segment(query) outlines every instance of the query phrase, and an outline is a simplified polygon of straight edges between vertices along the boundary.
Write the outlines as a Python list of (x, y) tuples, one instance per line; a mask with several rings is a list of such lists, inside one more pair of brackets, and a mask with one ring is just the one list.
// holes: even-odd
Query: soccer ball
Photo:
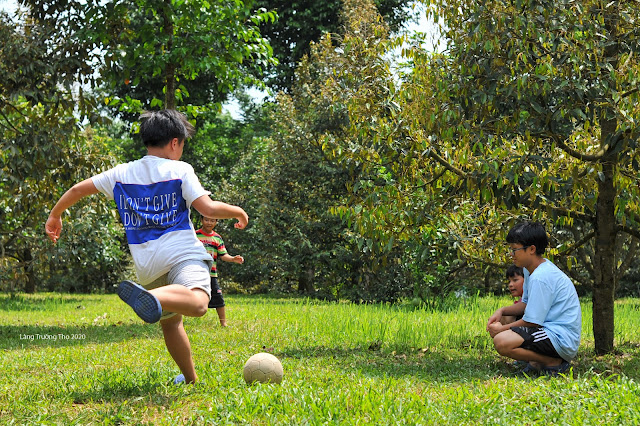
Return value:
[(243, 376), (246, 383), (250, 384), (255, 382), (266, 383), (281, 383), (283, 376), (283, 368), (281, 362), (274, 355), (267, 353), (259, 353), (250, 357), (244, 365)]

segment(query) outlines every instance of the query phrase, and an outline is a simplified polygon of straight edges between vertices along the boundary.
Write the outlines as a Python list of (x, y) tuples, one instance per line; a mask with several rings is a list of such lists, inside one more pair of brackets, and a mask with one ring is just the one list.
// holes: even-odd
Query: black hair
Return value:
[(508, 279), (515, 276), (520, 276), (524, 277), (523, 270), (522, 268), (512, 264), (507, 269), (505, 273), (505, 277)]
[(185, 115), (175, 110), (165, 109), (166, 110), (144, 112), (140, 117), (140, 135), (145, 146), (163, 147), (175, 138), (182, 141), (192, 136), (195, 132), (195, 128), (187, 119)]
[(511, 243), (520, 244), (524, 246), (536, 246), (536, 254), (542, 255), (548, 245), (548, 238), (544, 226), (538, 222), (524, 221), (526, 222), (521, 222), (513, 226), (510, 230), (506, 238), (507, 243)]

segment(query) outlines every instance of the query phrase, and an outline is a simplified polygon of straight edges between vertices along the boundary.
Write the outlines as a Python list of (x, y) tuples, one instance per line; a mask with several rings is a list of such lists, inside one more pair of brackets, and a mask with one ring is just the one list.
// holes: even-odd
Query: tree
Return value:
[[(274, 55), (279, 61), (275, 74), (270, 78), (269, 84), (273, 89), (288, 91), (292, 88), (296, 68), (302, 58), (310, 53), (310, 44), (321, 40), (324, 34), (343, 34), (345, 24), (341, 16), (343, 5), (343, 0), (321, 2), (308, 0), (300, 2), (294, 2), (278, 0), (257, 0), (257, 6), (276, 11), (279, 17), (277, 21), (264, 22), (261, 26), (261, 32), (269, 41), (273, 49)], [(378, 0), (374, 3), (392, 31), (398, 31), (410, 17), (409, 0)]]
[(253, 142), (252, 135), (247, 135), (245, 130), (246, 124), (236, 120), (228, 113), (219, 114), (215, 112), (208, 112), (200, 115), (198, 130), (195, 136), (188, 141), (185, 147), (182, 159), (192, 165), (200, 178), (203, 185), (211, 190), (214, 194), (218, 192), (224, 179), (230, 178), (231, 171), (242, 155), (251, 148)]
[[(635, 54), (640, 46), (637, 2), (514, 0), (483, 2), (459, 0), (455, 1), (428, 1), (435, 18), (444, 20), (443, 29), (448, 45), (445, 55), (428, 55), (416, 48), (407, 53), (412, 65), (402, 88), (382, 101), (398, 103), (399, 109), (382, 120), (360, 114), (354, 129), (378, 142), (391, 141), (402, 154), (394, 156), (390, 150), (381, 160), (406, 173), (396, 173), (398, 193), (407, 184), (404, 199), (408, 211), (425, 198), (416, 196), (416, 189), (430, 187), (431, 193), (440, 193), (439, 213), (450, 218), (451, 235), (457, 236), (458, 245), (468, 258), (479, 259), (500, 265), (505, 259), (492, 236), (500, 241), (508, 224), (525, 217), (548, 220), (556, 247), (550, 252), (572, 275), (577, 270), (591, 278), (595, 345), (598, 354), (612, 351), (614, 341), (614, 293), (617, 280), (629, 265), (638, 243), (640, 219), (638, 201), (638, 89), (640, 65)], [(410, 215), (405, 224), (417, 220), (417, 215)], [(362, 98), (351, 107), (362, 108)], [(583, 262), (582, 268), (576, 268), (577, 259)], [(351, 157), (362, 158), (364, 150)], [(591, 259), (578, 253), (592, 253)]]
[[(255, 178), (249, 177), (248, 182), (232, 190), (236, 197), (243, 197), (242, 204), (253, 219), (250, 249), (254, 254), (249, 257), (266, 266), (264, 273), (280, 288), (288, 291), (294, 282), (296, 291), (307, 294), (313, 294), (318, 290), (325, 290), (330, 286), (323, 283), (320, 288), (316, 282), (319, 276), (325, 277), (336, 267), (335, 260), (344, 247), (341, 222), (329, 212), (329, 206), (344, 193), (344, 172), (327, 162), (317, 139), (318, 135), (312, 128), (322, 120), (316, 115), (318, 111), (312, 107), (305, 109), (304, 103), (313, 98), (306, 96), (297, 97), (298, 103), (285, 96), (280, 98), (271, 116), (274, 123), (274, 132), (266, 142), (266, 148), (256, 143), (255, 150), (267, 154), (252, 161), (259, 161), (254, 167)], [(243, 161), (238, 165), (246, 169), (247, 163)], [(236, 186), (239, 182), (234, 179), (230, 184)], [(238, 240), (242, 245), (242, 236)]]
[(302, 59), (297, 69), (295, 82), (289, 94), (279, 93), (272, 113), (273, 131), (254, 170), (256, 174), (238, 192), (252, 191), (248, 197), (244, 194), (250, 216), (255, 218), (251, 238), (259, 252), (247, 258), (260, 259), (257, 263), (268, 266), (264, 273), (286, 289), (292, 285), (299, 291), (329, 297), (347, 297), (359, 301), (392, 301), (405, 294), (406, 286), (404, 271), (395, 257), (385, 265), (370, 248), (370, 243), (354, 238), (353, 233), (333, 209), (343, 204), (348, 193), (347, 185), (358, 172), (358, 168), (348, 168), (331, 161), (332, 154), (327, 150), (339, 141), (350, 138), (347, 104), (352, 95), (366, 85), (360, 78), (351, 78), (343, 69), (349, 69), (353, 75), (367, 67), (385, 68), (389, 64), (371, 51), (386, 43), (387, 29), (371, 2), (348, 1), (343, 11), (345, 25), (344, 36), (328, 35), (312, 46), (310, 55)]
[[(106, 97), (109, 104), (117, 104), (127, 111), (166, 104), (175, 106), (178, 97), (187, 93), (175, 83), (180, 79), (185, 82), (201, 78), (197, 85), (198, 99), (206, 99), (202, 107), (187, 104), (183, 108), (194, 115), (216, 102), (231, 88), (240, 83), (256, 82), (248, 73), (258, 73), (272, 61), (268, 44), (259, 34), (256, 26), (264, 19), (274, 19), (275, 15), (264, 11), (252, 12), (249, 5), (239, 2), (217, 4), (176, 1), (100, 2), (41, 0), (23, 0), (23, 13), (14, 23), (3, 13), (0, 28), (3, 41), (0, 69), (2, 79), (0, 113), (0, 125), (3, 129), (0, 156), (0, 213), (2, 217), (0, 246), (4, 266), (24, 268), (28, 291), (35, 291), (39, 275), (48, 268), (93, 270), (97, 274), (105, 265), (108, 271), (117, 272), (127, 263), (122, 261), (121, 242), (113, 231), (114, 217), (105, 216), (106, 206), (101, 201), (80, 208), (85, 213), (77, 230), (95, 229), (102, 214), (101, 227), (105, 227), (104, 250), (95, 250), (97, 261), (83, 262), (78, 247), (86, 253), (94, 235), (69, 245), (59, 244), (54, 252), (43, 244), (39, 229), (56, 197), (79, 179), (103, 170), (108, 161), (110, 142), (97, 133), (83, 128), (85, 122), (102, 123), (94, 89), (105, 82), (136, 83), (133, 69), (145, 77), (163, 79), (155, 95), (159, 97), (165, 85), (167, 95), (162, 101), (151, 96), (139, 100), (127, 95), (113, 103), (114, 96)], [(214, 88), (219, 98), (208, 99)], [(160, 38), (153, 32), (159, 28), (164, 32)], [(100, 274), (100, 278), (108, 280), (110, 274)], [(79, 271), (71, 275), (77, 278), (83, 276)]]
[[(65, 37), (66, 29), (40, 22), (27, 16), (16, 24), (5, 14), (0, 14), (0, 37), (4, 43), (0, 53), (0, 124), (3, 136), (0, 142), (0, 257), (3, 264), (2, 281), (11, 282), (12, 288), (24, 278), (26, 292), (34, 292), (50, 267), (49, 259), (59, 255), (66, 268), (76, 260), (76, 256), (66, 256), (83, 245), (92, 243), (93, 238), (87, 237), (68, 251), (63, 246), (55, 252), (47, 242), (42, 227), (51, 208), (62, 191), (86, 174), (99, 172), (107, 161), (107, 152), (101, 140), (88, 137), (79, 124), (79, 120), (95, 106), (91, 100), (74, 91), (74, 83), (80, 74), (87, 71), (81, 58), (76, 57), (77, 47)], [(110, 259), (114, 261), (106, 265), (102, 259), (96, 260), (107, 270), (118, 272), (123, 264), (118, 240), (105, 235), (100, 238), (106, 249), (113, 249)], [(96, 219), (104, 210), (104, 203), (99, 203), (85, 212), (83, 224), (88, 225), (92, 221), (95, 229), (97, 221), (105, 229), (114, 222)], [(94, 269), (94, 274), (101, 271)]]
[(99, 83), (105, 88), (106, 102), (124, 112), (138, 113), (143, 108), (149, 109), (157, 107), (174, 108), (180, 103), (189, 105), (187, 99), (192, 91), (199, 107), (218, 103), (240, 84), (261, 84), (257, 77), (273, 64), (271, 49), (268, 43), (260, 34), (258, 26), (265, 21), (277, 19), (275, 14), (264, 10), (253, 11), (251, 2), (234, 1), (199, 2), (175, 0), (148, 0), (103, 2), (91, 1), (22, 0), (37, 20), (66, 28), (65, 35), (71, 44), (76, 46), (78, 63), (84, 61), (84, 66), (91, 68), (97, 65), (97, 72), (84, 72), (81, 80), (92, 87)]
[[(106, 45), (106, 64), (104, 76), (111, 84), (112, 88), (129, 89), (131, 94), (136, 93), (136, 98), (153, 107), (162, 104), (167, 108), (175, 108), (177, 101), (185, 102), (187, 97), (200, 100), (197, 106), (220, 102), (239, 85), (262, 84), (257, 78), (273, 64), (271, 47), (261, 35), (258, 27), (261, 23), (276, 20), (276, 14), (264, 10), (252, 11), (253, 2), (213, 2), (155, 1), (141, 0), (134, 3), (121, 1), (111, 10), (107, 8), (105, 17), (98, 16), (98, 21), (104, 19), (124, 25), (124, 30)], [(163, 103), (149, 97), (149, 93), (159, 95), (158, 91), (148, 92), (160, 81), (164, 87), (165, 98)]]

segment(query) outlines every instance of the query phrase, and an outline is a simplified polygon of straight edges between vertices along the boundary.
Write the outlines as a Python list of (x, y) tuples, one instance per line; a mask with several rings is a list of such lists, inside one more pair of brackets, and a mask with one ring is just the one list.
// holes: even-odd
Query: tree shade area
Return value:
[[(319, 41), (325, 33), (339, 35), (348, 30), (348, 23), (345, 23), (342, 13), (343, 5), (342, 1), (325, 1), (321, 2), (309, 0), (295, 2), (278, 0), (258, 0), (255, 5), (275, 12), (279, 15), (279, 20), (264, 22), (261, 26), (261, 32), (268, 40), (273, 49), (274, 56), (279, 60), (276, 70), (267, 80), (267, 85), (276, 90), (289, 91), (294, 84), (296, 67), (301, 59), (310, 53), (310, 43)], [(396, 32), (400, 30), (412, 16), (411, 2), (406, 0), (376, 0), (375, 5), (392, 31)]]
[[(251, 218), (249, 229), (238, 231), (224, 221), (218, 229), (233, 252), (246, 256), (246, 265), (222, 265), (221, 280), (227, 291), (298, 293), (333, 300), (431, 303), (448, 297), (504, 292), (504, 271), (510, 262), (504, 241), (507, 229), (522, 219), (543, 221), (552, 242), (546, 255), (573, 279), (580, 295), (592, 297), (595, 346), (602, 353), (613, 350), (615, 297), (638, 295), (640, 230), (638, 141), (640, 13), (635, 2), (515, 0), (509, 1), (424, 1), (428, 15), (441, 25), (446, 47), (439, 54), (423, 50), (419, 39), (393, 35), (409, 15), (406, 2), (351, 0), (324, 3), (148, 1), (84, 2), (23, 0), (17, 16), (0, 15), (0, 125), (4, 136), (0, 143), (0, 276), (2, 291), (112, 291), (119, 278), (132, 275), (124, 237), (113, 207), (97, 195), (71, 210), (64, 240), (52, 248), (41, 229), (55, 200), (73, 183), (145, 153), (136, 135), (136, 119), (143, 109), (178, 108), (196, 125), (197, 133), (185, 146), (183, 160), (191, 163), (214, 198), (243, 206)], [(264, 103), (255, 104), (242, 90), (253, 85), (282, 90)], [(232, 94), (239, 99), (244, 118), (237, 120), (220, 112), (220, 104)], [(402, 50), (403, 62), (398, 70), (389, 53)]]

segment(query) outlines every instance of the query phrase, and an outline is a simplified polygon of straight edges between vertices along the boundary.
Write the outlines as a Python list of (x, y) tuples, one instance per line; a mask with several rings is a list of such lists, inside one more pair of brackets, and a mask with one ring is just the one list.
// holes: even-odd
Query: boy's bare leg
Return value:
[(185, 378), (185, 383), (196, 383), (197, 377), (192, 356), (190, 343), (183, 325), (182, 316), (178, 314), (170, 318), (160, 321), (166, 346), (170, 354), (178, 366)]
[(502, 355), (516, 360), (520, 360), (530, 362), (537, 368), (558, 366), (562, 363), (562, 359), (546, 356), (530, 350), (521, 348), (520, 346), (525, 340), (518, 334), (510, 330), (506, 330), (496, 335), (493, 340), (496, 350)]
[(179, 284), (171, 284), (150, 290), (148, 291), (159, 300), (163, 310), (193, 317), (200, 317), (207, 313), (209, 297), (203, 290), (197, 289), (191, 290)]
[(226, 314), (225, 307), (218, 307), (220, 308), (216, 308), (217, 313), (222, 327), (227, 327)]

